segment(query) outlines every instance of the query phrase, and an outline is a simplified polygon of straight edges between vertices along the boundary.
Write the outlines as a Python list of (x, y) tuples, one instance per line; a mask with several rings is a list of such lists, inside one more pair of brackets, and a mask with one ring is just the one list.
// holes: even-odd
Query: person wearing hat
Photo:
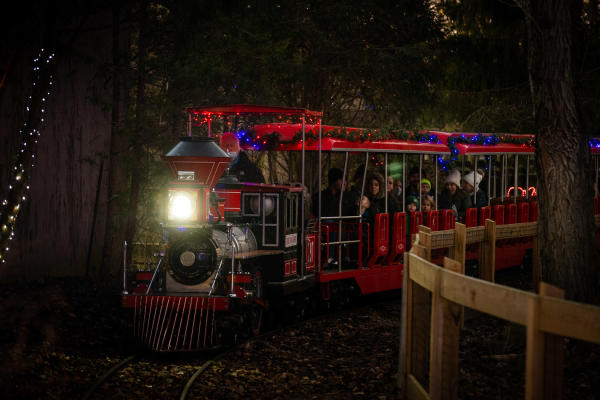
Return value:
[(228, 175), (237, 177), (240, 182), (266, 183), (262, 172), (259, 167), (255, 165), (241, 149), (238, 138), (234, 133), (226, 132), (221, 135), (219, 146), (230, 156), (231, 160), (228, 171)]
[(434, 195), (432, 188), (431, 181), (424, 177), (421, 181), (421, 196), (424, 196), (428, 195), (433, 197)]
[(452, 209), (454, 212), (455, 220), (459, 222), (464, 221), (466, 212), (467, 209), (472, 207), (472, 203), (469, 196), (461, 187), (461, 177), (460, 173), (456, 168), (450, 172), (445, 181), (445, 186), (438, 200), (438, 209)]
[(406, 200), (406, 204), (407, 212), (412, 213), (412, 212), (416, 212), (419, 208), (419, 198), (416, 196), (407, 196)]
[(462, 185), (463, 189), (470, 197), (471, 203), (475, 205), (479, 209), (483, 207), (487, 206), (488, 200), (486, 193), (482, 191), (480, 187), (480, 183), (483, 178), (483, 175), (475, 171), (471, 171), (464, 176), (462, 180)]

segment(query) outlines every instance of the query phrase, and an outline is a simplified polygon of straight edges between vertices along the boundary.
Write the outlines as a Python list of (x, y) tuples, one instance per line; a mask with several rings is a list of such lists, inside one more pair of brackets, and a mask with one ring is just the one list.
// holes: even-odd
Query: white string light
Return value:
[[(21, 203), (27, 199), (23, 192), (31, 189), (27, 183), (31, 174), (26, 171), (24, 167), (24, 160), (30, 152), (31, 159), (35, 159), (36, 144), (38, 143), (37, 137), (41, 136), (40, 132), (37, 128), (29, 129), (27, 120), (36, 116), (29, 115), (34, 105), (32, 104), (33, 94), (27, 97), (29, 103), (25, 106), (26, 114), (22, 129), (19, 130), (19, 136), (22, 138), (20, 147), (17, 152), (17, 159), (16, 164), (13, 169), (14, 173), (11, 181), (8, 186), (9, 192), (9, 198), (2, 201), (2, 207), (0, 207), (0, 262), (6, 263), (5, 255), (10, 248), (7, 244), (8, 240), (13, 240), (14, 236), (14, 230), (19, 210), (22, 208)], [(37, 88), (38, 84), (42, 85), (47, 84), (48, 88), (53, 86), (53, 77), (50, 72), (51, 62), (54, 58), (54, 54), (47, 52), (42, 48), (38, 55), (34, 60), (33, 71), (33, 80), (32, 84), (34, 92)], [(37, 118), (39, 121), (30, 121), (34, 126), (39, 122), (39, 126), (43, 125), (45, 118), (46, 104), (46, 98), (50, 96), (50, 91), (46, 90), (44, 95), (40, 93), (41, 101), (39, 105), (40, 112)], [(45, 61), (44, 67), (46, 70), (46, 75), (40, 65), (41, 60)], [(33, 143), (27, 141), (27, 137), (34, 137)], [(35, 166), (32, 162), (31, 167)]]

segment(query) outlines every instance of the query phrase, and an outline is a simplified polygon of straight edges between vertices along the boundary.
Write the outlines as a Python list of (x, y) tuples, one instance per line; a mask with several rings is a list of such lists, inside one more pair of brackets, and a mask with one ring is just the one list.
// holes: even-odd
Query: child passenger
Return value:
[(423, 212), (428, 212), (434, 210), (435, 210), (435, 202), (432, 196), (428, 195), (423, 195), (422, 198), (422, 206), (421, 208)]
[(417, 211), (419, 207), (419, 201), (418, 197), (414, 196), (408, 196), (406, 202), (407, 200), (407, 212), (411, 213)]
[(406, 210), (407, 210), (406, 217), (406, 249), (410, 249), (411, 243), (412, 232), (411, 231), (411, 220), (413, 217), (413, 213), (417, 211), (419, 207), (419, 201), (418, 197), (414, 196), (408, 196), (406, 200), (407, 201)]

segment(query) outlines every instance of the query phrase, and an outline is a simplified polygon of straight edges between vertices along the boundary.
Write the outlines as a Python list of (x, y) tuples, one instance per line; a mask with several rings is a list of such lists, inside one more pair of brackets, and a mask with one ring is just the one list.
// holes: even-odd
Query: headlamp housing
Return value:
[(201, 208), (200, 199), (200, 189), (194, 189), (170, 188), (168, 191), (168, 203), (167, 218), (169, 222), (189, 223), (198, 222)]

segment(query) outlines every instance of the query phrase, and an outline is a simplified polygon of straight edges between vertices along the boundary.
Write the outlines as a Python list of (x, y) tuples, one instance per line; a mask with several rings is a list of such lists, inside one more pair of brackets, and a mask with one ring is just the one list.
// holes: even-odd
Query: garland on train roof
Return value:
[[(436, 134), (405, 131), (398, 129), (379, 130), (361, 129), (351, 130), (341, 127), (327, 130), (322, 133), (323, 138), (343, 139), (353, 142), (395, 140), (412, 141), (420, 143), (433, 143), (438, 144), (443, 143)], [(446, 144), (449, 148), (450, 158), (437, 157), (442, 170), (453, 169), (457, 163), (459, 152), (456, 144), (473, 144), (487, 146), (494, 146), (504, 143), (535, 147), (535, 137), (523, 137), (506, 134), (498, 136), (494, 134), (486, 135), (479, 133), (471, 137), (464, 134), (449, 136)], [(256, 136), (250, 128), (237, 134), (241, 141), (250, 144), (256, 150), (276, 150), (281, 144), (281, 134), (275, 131), (261, 136)], [(319, 136), (318, 131), (307, 130), (304, 136), (307, 141), (318, 140)], [(302, 139), (302, 131), (297, 131), (290, 143), (299, 143)]]

